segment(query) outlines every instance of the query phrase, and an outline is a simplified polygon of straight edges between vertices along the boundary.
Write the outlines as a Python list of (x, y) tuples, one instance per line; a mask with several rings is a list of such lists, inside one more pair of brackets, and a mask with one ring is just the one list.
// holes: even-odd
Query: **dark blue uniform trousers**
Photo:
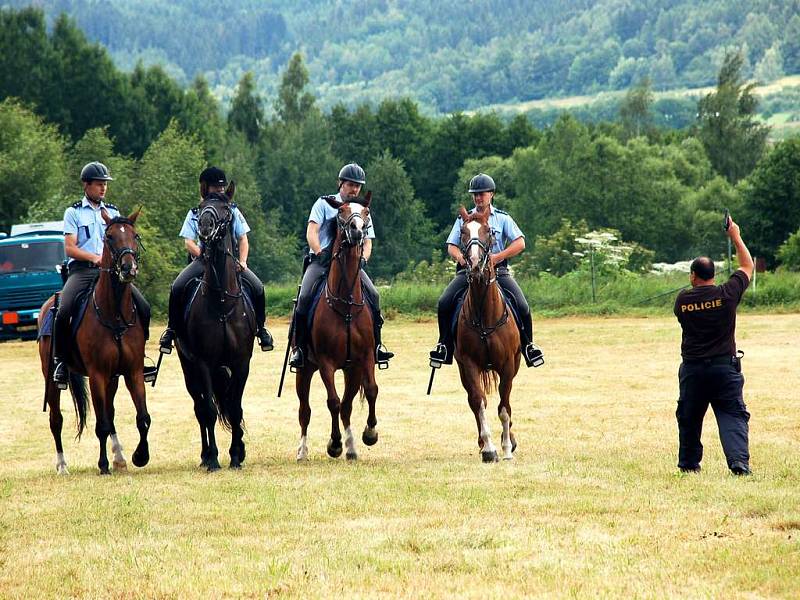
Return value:
[(702, 460), (703, 450), (701, 436), (703, 419), (710, 403), (717, 421), (721, 443), (729, 467), (735, 462), (741, 462), (749, 466), (748, 431), (749, 414), (744, 403), (742, 394), (744, 378), (733, 364), (712, 364), (683, 362), (679, 369), (679, 382), (680, 396), (676, 412), (679, 434), (679, 456), (678, 467), (685, 469), (696, 469)]

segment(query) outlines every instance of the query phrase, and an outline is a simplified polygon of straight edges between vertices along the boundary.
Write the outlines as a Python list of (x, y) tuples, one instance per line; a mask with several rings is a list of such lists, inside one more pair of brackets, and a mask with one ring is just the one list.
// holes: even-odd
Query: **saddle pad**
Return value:
[[(451, 332), (454, 340), (456, 338), (459, 316), (469, 288), (467, 287), (456, 299), (455, 309), (451, 318)], [(498, 286), (500, 289), (502, 300), (509, 309), (516, 323), (519, 330), (522, 331), (522, 326), (516, 305), (512, 296), (505, 291), (502, 287)]]
[(313, 319), (316, 309), (325, 288), (323, 284), (326, 280), (327, 276), (327, 272), (314, 283), (314, 288), (312, 292), (312, 301), (307, 316), (307, 323), (308, 331), (312, 331)]
[[(71, 332), (73, 339), (77, 334), (78, 328), (85, 314), (94, 286), (93, 285), (77, 294), (75, 301), (71, 324)], [(56, 309), (56, 307), (51, 307), (47, 312), (42, 322), (42, 325), (37, 335), (37, 340), (43, 337), (52, 335)]]

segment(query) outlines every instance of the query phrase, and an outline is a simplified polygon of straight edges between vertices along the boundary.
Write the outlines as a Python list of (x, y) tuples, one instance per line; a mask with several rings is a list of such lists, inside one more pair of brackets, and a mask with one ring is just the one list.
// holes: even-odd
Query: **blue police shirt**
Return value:
[[(199, 212), (190, 209), (187, 214), (179, 234), (179, 237), (196, 241), (199, 239), (198, 228), (198, 220)], [(232, 207), (233, 225), (233, 233), (236, 241), (251, 230), (244, 217), (237, 207)]]
[[(328, 226), (330, 221), (336, 219), (338, 214), (338, 209), (333, 207), (321, 196), (313, 205), (307, 222), (313, 222), (320, 225), (319, 235), (320, 249), (325, 250), (334, 243), (336, 234), (336, 228)], [(370, 221), (371, 225), (366, 236), (367, 239), (374, 239), (374, 220), (370, 212)], [(338, 201), (342, 200), (341, 196), (338, 192), (335, 197)]]
[[(491, 250), (491, 254), (496, 254), (505, 249), (507, 245), (521, 237), (525, 237), (521, 230), (509, 214), (490, 205), (489, 225), (493, 231), (494, 235), (494, 243)], [(456, 220), (446, 243), (457, 246), (461, 246), (461, 234), (462, 220), (460, 215)], [(469, 213), (474, 213), (476, 209), (474, 207)]]
[[(77, 239), (77, 248), (102, 256), (104, 241), (104, 236), (106, 228), (106, 224), (102, 216), (101, 210), (105, 209), (109, 217), (113, 218), (121, 215), (115, 206), (102, 202), (95, 208), (84, 195), (79, 206), (73, 205), (65, 210), (63, 221), (64, 234), (75, 235)], [(75, 260), (69, 257), (69, 264)]]

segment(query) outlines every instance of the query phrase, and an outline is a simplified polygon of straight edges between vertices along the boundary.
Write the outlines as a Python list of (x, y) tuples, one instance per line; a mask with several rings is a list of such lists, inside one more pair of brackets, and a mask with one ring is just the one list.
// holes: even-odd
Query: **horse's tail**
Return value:
[(481, 387), (485, 398), (493, 392), (496, 392), (498, 387), (498, 375), (493, 369), (481, 370)]
[[(233, 411), (236, 407), (233, 406), (231, 395), (228, 393), (232, 382), (232, 373), (229, 367), (225, 366), (219, 366), (219, 377), (213, 378), (213, 401), (217, 409), (220, 421), (223, 427), (228, 431), (232, 431), (233, 415)], [(241, 422), (243, 427), (243, 418)]]
[(89, 397), (86, 383), (86, 379), (83, 375), (73, 372), (69, 372), (69, 385), (76, 413), (77, 421), (77, 433), (76, 438), (80, 439), (82, 433), (85, 428), (86, 424), (89, 402)]

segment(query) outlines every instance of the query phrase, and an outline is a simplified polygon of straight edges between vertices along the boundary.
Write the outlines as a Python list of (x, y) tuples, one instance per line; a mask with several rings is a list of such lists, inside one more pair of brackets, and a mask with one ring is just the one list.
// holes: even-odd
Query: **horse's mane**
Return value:
[(221, 192), (211, 192), (204, 197), (200, 204), (202, 204), (210, 200), (214, 200), (222, 202), (230, 205), (230, 199), (225, 193)]
[(113, 218), (108, 222), (107, 226), (118, 225), (116, 224), (134, 226), (135, 228), (135, 223), (128, 218), (122, 216), (118, 216)]

